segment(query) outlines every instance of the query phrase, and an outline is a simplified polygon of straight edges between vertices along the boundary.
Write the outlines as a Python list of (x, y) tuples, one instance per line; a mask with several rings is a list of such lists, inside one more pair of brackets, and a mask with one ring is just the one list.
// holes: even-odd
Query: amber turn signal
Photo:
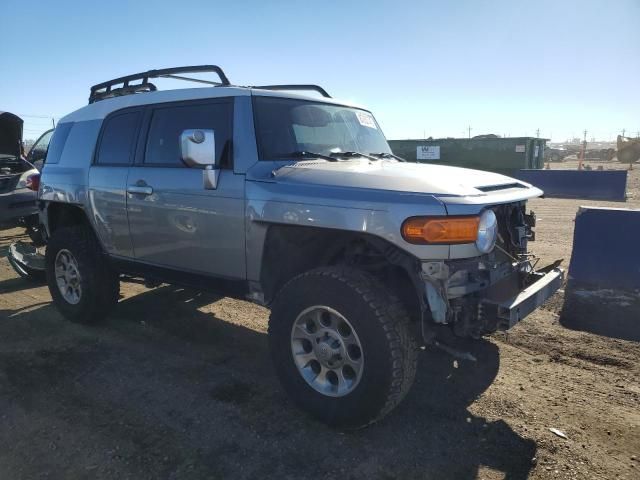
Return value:
[(406, 219), (402, 226), (402, 237), (408, 242), (414, 244), (448, 244), (471, 243), (475, 242), (477, 238), (480, 219), (478, 216), (459, 216), (457, 217), (413, 217)]

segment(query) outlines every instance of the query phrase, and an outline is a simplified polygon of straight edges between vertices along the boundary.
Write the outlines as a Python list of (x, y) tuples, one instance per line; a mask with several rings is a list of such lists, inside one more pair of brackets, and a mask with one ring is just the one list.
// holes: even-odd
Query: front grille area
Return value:
[(493, 208), (498, 221), (498, 238), (497, 245), (511, 256), (515, 258), (527, 253), (527, 242), (534, 239), (533, 225), (535, 227), (535, 214), (526, 214), (526, 202), (519, 202), (517, 203), (497, 206)]

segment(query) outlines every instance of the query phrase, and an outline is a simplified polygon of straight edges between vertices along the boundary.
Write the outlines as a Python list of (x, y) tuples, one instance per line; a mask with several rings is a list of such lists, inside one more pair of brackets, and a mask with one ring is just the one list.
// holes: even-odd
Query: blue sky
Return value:
[[(589, 138), (611, 139), (624, 128), (630, 133), (640, 130), (640, 0), (437, 1), (268, 1), (122, 1), (58, 0), (54, 1), (4, 0), (0, 2), (4, 38), (0, 50), (0, 109), (20, 114), (58, 117), (86, 104), (90, 85), (122, 75), (152, 68), (213, 63), (222, 66), (233, 84), (318, 83), (336, 97), (358, 102), (372, 109), (388, 138), (463, 136), (470, 124), (473, 134), (494, 133), (516, 136), (536, 134), (562, 141), (587, 129)], [(33, 138), (51, 122), (44, 118), (25, 117), (26, 138)]]

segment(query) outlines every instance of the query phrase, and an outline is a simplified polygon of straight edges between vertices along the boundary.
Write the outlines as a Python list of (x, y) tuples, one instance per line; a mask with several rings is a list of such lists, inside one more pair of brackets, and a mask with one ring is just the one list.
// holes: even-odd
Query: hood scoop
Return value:
[(522, 188), (526, 189), (529, 186), (516, 182), (512, 183), (497, 185), (490, 185), (486, 186), (474, 187), (478, 190), (486, 193), (489, 192), (493, 192), (502, 190), (506, 190), (516, 188)]

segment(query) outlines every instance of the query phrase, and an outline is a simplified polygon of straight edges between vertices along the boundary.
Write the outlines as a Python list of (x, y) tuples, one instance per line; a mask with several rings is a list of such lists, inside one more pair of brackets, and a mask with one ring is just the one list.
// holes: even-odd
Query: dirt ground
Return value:
[[(122, 284), (123, 298), (110, 320), (100, 327), (86, 327), (65, 322), (50, 303), (49, 291), (17, 277), (4, 257), (0, 261), (0, 479), (97, 479), (196, 478), (457, 479), (640, 478), (640, 344), (567, 329), (561, 325), (562, 292), (509, 332), (478, 342), (473, 351), (479, 362), (456, 361), (441, 352), (428, 349), (421, 354), (416, 384), (400, 407), (378, 424), (354, 433), (339, 433), (309, 419), (293, 407), (278, 385), (268, 357), (266, 333), (268, 311), (252, 304), (166, 286), (150, 289), (134, 284)], [(630, 174), (628, 204), (547, 199), (529, 202), (538, 215), (537, 239), (532, 248), (545, 262), (570, 257), (574, 216), (580, 204), (640, 207), (640, 166)], [(20, 234), (20, 230), (0, 231), (0, 256)], [(548, 430), (555, 427), (566, 434), (566, 440)], [(571, 161), (551, 168), (571, 168)]]

